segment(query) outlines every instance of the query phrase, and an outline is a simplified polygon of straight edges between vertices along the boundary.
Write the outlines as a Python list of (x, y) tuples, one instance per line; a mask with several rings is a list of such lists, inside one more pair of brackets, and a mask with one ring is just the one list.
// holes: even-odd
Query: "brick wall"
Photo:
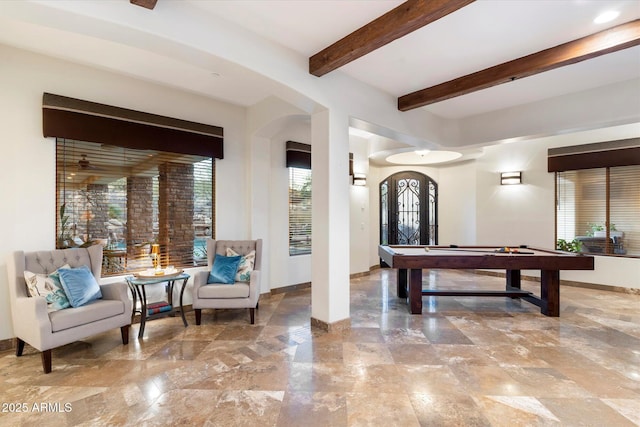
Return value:
[[(193, 261), (194, 230), (192, 225), (194, 213), (194, 187), (193, 164), (165, 163), (159, 166), (159, 199), (158, 204), (159, 218), (158, 242), (161, 246), (162, 267), (173, 264), (185, 263), (190, 265)], [(169, 241), (171, 245), (171, 253), (167, 249)]]
[(144, 244), (155, 241), (155, 237), (153, 233), (153, 177), (140, 176), (127, 177), (127, 256), (128, 264), (132, 264), (133, 261), (140, 261), (148, 256), (150, 246)]
[(106, 224), (109, 219), (109, 207), (107, 199), (108, 187), (106, 184), (91, 184), (87, 186), (86, 197), (85, 211), (82, 216), (86, 220), (87, 228), (87, 232), (89, 240), (99, 239), (103, 239), (107, 237), (107, 229)]

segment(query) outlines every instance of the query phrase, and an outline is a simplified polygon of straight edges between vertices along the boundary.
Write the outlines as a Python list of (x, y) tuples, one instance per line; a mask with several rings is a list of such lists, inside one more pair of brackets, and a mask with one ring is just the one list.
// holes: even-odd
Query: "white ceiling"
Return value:
[[(640, 18), (640, 0), (478, 0), (473, 3), (441, 19), (344, 66), (340, 70), (396, 97), (558, 45)], [(338, 1), (225, 1), (185, 0), (207, 13), (214, 14), (309, 57), (363, 25), (402, 3), (398, 0)], [(446, 118), (461, 118), (640, 77), (640, 47), (635, 47), (503, 85), (422, 108)], [(618, 18), (606, 24), (594, 24), (593, 19), (602, 12), (611, 9), (621, 11)]]
[[(251, 105), (282, 89), (280, 85), (240, 66), (209, 54), (199, 47), (173, 42), (170, 34), (181, 31), (206, 34), (204, 26), (227, 21), (295, 52), (305, 59), (401, 3), (397, 0), (306, 0), (302, 1), (248, 0), (241, 1), (185, 0), (159, 0), (153, 11), (129, 4), (129, 0), (35, 0), (0, 0), (0, 43), (9, 45), (136, 77), (245, 106)], [(627, 22), (640, 18), (640, 0), (478, 0), (470, 5), (334, 71), (343, 72), (396, 97)], [(640, 77), (640, 46), (621, 51), (421, 108), (442, 117), (457, 119)], [(175, 18), (165, 22), (156, 32), (139, 30), (152, 14), (159, 17), (162, 11)], [(601, 25), (594, 24), (593, 20), (601, 11), (615, 9), (621, 12), (617, 20)], [(198, 17), (183, 23), (185, 16)], [(223, 78), (214, 78), (213, 72), (221, 74)]]

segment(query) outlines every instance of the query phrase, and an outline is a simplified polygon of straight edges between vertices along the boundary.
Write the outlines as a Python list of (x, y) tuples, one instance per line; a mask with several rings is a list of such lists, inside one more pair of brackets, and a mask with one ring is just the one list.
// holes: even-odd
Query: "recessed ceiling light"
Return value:
[(612, 11), (607, 11), (602, 13), (595, 18), (593, 22), (597, 24), (601, 24), (604, 23), (609, 22), (615, 19), (619, 16), (620, 12), (611, 10)]

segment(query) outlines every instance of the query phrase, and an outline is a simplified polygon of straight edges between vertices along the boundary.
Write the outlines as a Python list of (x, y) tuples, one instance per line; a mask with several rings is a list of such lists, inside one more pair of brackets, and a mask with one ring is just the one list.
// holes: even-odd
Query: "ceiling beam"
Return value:
[(157, 0), (130, 0), (130, 3), (136, 5), (152, 10), (156, 6)]
[(309, 58), (309, 73), (319, 77), (369, 53), (428, 24), (433, 22), (471, 3), (476, 0), (408, 0), (395, 8), (348, 35), (319, 52)]
[(398, 110), (406, 111), (474, 92), (494, 86), (593, 58), (635, 46), (640, 45), (640, 20), (635, 20), (588, 36), (504, 63), (424, 89), (402, 96), (398, 98)]

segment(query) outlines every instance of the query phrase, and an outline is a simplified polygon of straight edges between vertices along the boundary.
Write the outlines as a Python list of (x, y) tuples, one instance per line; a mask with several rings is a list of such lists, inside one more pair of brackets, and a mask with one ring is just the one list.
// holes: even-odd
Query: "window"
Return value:
[(601, 254), (626, 255), (640, 256), (640, 165), (574, 170), (556, 173), (557, 197), (557, 217), (556, 226), (559, 249)]
[(205, 239), (214, 235), (213, 202), (214, 160), (209, 157), (151, 150), (133, 149), (103, 144), (58, 138), (56, 142), (56, 190), (57, 194), (56, 247), (63, 248), (100, 244), (104, 246), (103, 275), (116, 275), (151, 267), (150, 247), (154, 243), (160, 244), (161, 266), (190, 267), (207, 264)]
[(312, 177), (310, 169), (293, 167), (289, 167), (289, 254), (294, 255), (311, 254), (311, 192)]

